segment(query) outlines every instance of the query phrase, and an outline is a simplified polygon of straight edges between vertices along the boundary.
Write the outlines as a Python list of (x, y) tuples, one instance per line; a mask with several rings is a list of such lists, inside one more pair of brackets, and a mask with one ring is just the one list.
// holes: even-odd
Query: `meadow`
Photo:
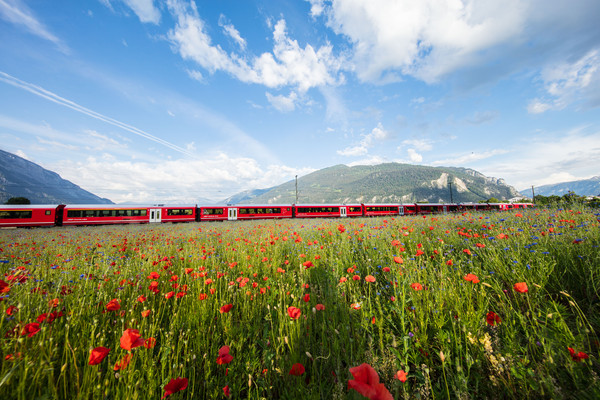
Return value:
[(600, 398), (598, 350), (600, 325), (600, 230), (598, 209), (535, 209), (501, 212), (383, 218), (296, 220), (0, 230), (0, 353), (0, 398), (5, 399), (196, 399), (200, 398), (309, 399), (549, 398)]

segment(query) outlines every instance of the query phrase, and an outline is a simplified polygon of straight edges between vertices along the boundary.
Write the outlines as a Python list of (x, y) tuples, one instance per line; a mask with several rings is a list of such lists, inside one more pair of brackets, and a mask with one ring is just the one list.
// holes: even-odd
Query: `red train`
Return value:
[(310, 204), (198, 206), (194, 205), (180, 206), (130, 206), (108, 205), (0, 205), (0, 227), (27, 227), (50, 226), (89, 225), (192, 222), (235, 220), (280, 219), (295, 218), (367, 217), (462, 212), (472, 210), (504, 210), (533, 207), (531, 203), (494, 203), (426, 204), (417, 203), (413, 204)]

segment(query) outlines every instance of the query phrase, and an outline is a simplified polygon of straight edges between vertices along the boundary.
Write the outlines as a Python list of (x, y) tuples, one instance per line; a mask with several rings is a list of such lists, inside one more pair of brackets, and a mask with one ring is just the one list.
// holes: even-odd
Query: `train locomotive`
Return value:
[(218, 221), (254, 220), (304, 218), (339, 218), (420, 215), (474, 211), (506, 210), (533, 207), (531, 203), (462, 203), (458, 204), (436, 203), (390, 204), (364, 204), (289, 204), (200, 206), (196, 205), (170, 206), (161, 205), (155, 206), (91, 205), (0, 205), (0, 228), (99, 225), (122, 224), (171, 223)]

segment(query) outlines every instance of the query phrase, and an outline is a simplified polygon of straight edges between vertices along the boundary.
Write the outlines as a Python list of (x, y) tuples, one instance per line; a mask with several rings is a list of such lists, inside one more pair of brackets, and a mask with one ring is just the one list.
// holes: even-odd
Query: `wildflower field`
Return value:
[(514, 398), (600, 398), (598, 336), (600, 329), (600, 231), (597, 209), (532, 209), (504, 212), (380, 218), (296, 220), (0, 230), (0, 353), (0, 399), (122, 399), (275, 398), (289, 399)]

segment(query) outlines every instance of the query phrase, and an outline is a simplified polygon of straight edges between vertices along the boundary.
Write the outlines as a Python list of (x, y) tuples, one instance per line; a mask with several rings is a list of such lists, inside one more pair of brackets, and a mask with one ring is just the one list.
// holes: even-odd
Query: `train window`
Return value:
[(82, 211), (80, 210), (68, 210), (67, 215), (68, 218), (80, 218), (81, 216)]
[(52, 211), (50, 210), (46, 210), (45, 213), (45, 215), (51, 215), (52, 213)]
[(95, 217), (96, 215), (96, 211), (94, 210), (85, 210), (80, 212), (85, 216), (83, 217)]
[(348, 207), (348, 211), (351, 212), (362, 212), (361, 207)]
[(14, 211), (0, 211), (0, 219), (21, 219), (32, 218), (32, 211), (30, 210), (16, 210)]
[(223, 213), (223, 208), (206, 208), (204, 209), (203, 210), (203, 214), (206, 215), (222, 215)]

